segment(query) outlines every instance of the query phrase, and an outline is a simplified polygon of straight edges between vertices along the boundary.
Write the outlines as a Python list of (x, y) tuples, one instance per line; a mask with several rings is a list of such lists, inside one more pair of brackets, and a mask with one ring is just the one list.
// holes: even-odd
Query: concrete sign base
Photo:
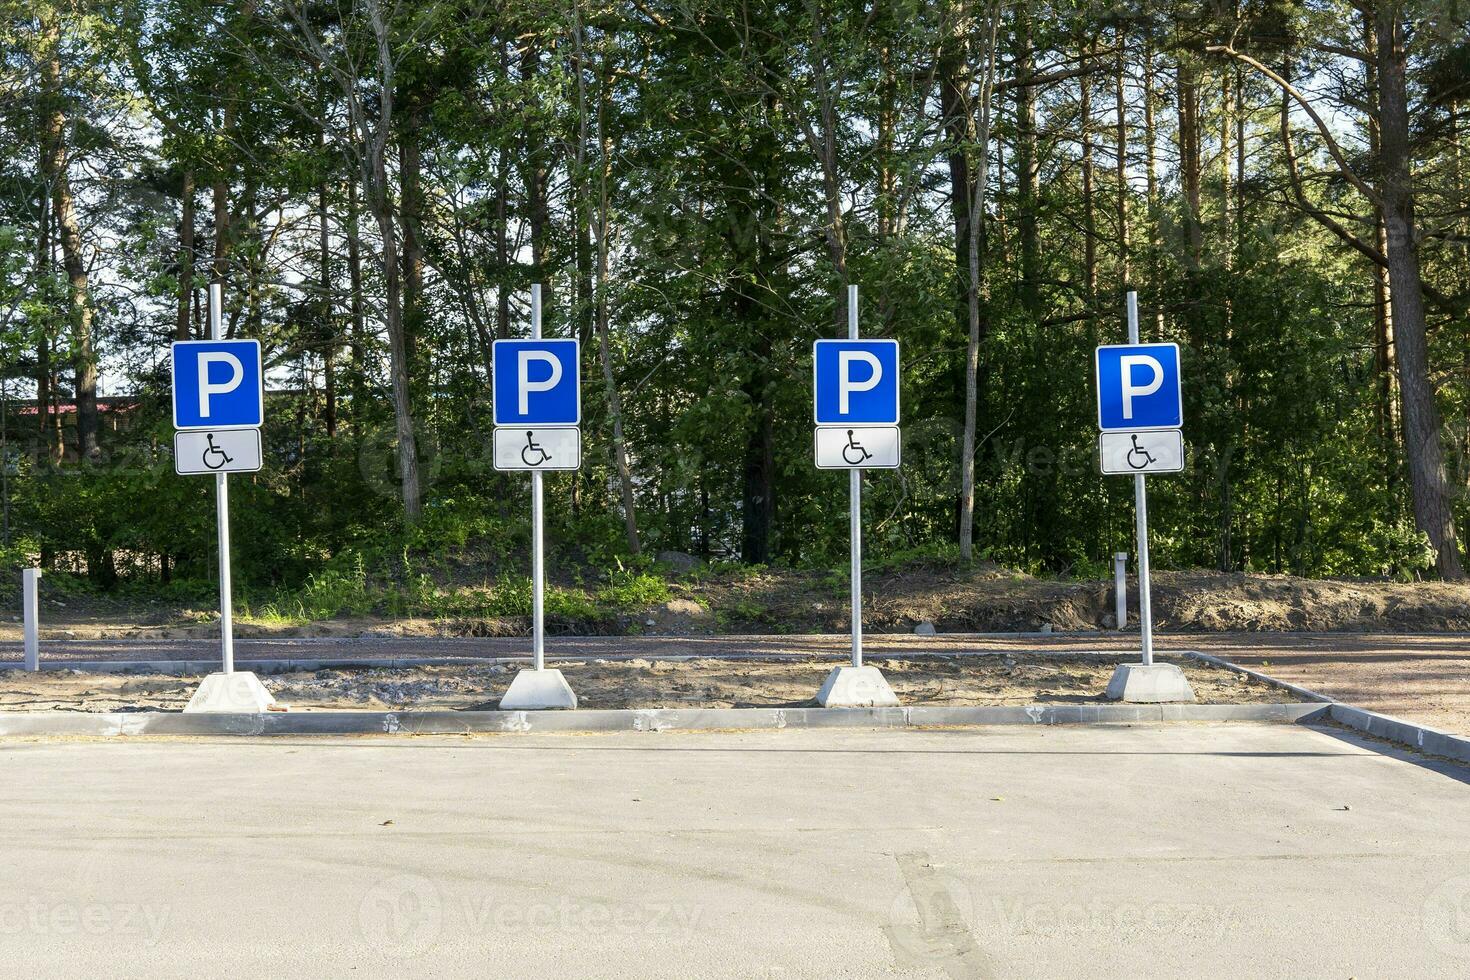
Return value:
[(518, 710), (572, 709), (577, 708), (577, 698), (559, 669), (538, 669), (527, 668), (519, 670), (499, 705), (501, 711)]
[(1119, 700), (1130, 703), (1162, 703), (1195, 702), (1195, 695), (1182, 670), (1178, 665), (1167, 663), (1143, 664), (1119, 664), (1110, 680), (1104, 696), (1110, 700)]
[(263, 713), (276, 702), (253, 671), (228, 673), (217, 672), (207, 675), (185, 708), (184, 712), (243, 713)]
[(879, 669), (871, 666), (856, 667), (847, 665), (835, 668), (830, 672), (817, 695), (817, 702), (824, 707), (895, 706), (899, 704), (898, 699)]

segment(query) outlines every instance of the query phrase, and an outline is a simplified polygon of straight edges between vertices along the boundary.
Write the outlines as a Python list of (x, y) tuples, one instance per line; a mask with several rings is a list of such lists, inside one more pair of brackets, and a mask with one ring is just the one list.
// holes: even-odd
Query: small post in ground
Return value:
[(1120, 631), (1126, 629), (1127, 623), (1127, 587), (1126, 583), (1128, 554), (1124, 552), (1115, 552), (1114, 557), (1114, 587), (1115, 609), (1115, 628)]
[(39, 607), (38, 594), (38, 586), (42, 573), (40, 568), (25, 568), (23, 572), (23, 632), (24, 670), (35, 671), (39, 670), (38, 614)]

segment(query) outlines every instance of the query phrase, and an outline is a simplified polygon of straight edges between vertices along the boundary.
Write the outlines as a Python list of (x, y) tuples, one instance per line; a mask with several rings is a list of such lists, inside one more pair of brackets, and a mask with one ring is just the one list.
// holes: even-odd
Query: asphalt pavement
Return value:
[(841, 731), (307, 740), (5, 740), (0, 745), (6, 792), (0, 800), (0, 957), (10, 975), (33, 977), (361, 976), (674, 977), (1457, 977), (1470, 975), (1470, 774), (1336, 732), (1285, 725), (1183, 725), (886, 732)]

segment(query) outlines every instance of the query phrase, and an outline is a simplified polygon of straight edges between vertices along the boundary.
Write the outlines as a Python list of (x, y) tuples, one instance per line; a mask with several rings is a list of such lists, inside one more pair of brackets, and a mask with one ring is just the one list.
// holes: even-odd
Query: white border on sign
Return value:
[[(560, 428), (579, 427), (581, 423), (581, 409), (580, 338), (540, 337), (542, 338), (503, 338), (492, 341), (492, 358), (490, 382), (492, 389), (492, 425), (509, 427), (526, 426), (533, 428)], [(574, 344), (574, 361), (576, 369), (576, 418), (574, 422), (538, 423), (516, 420), (502, 421), (498, 416), (494, 387), (494, 366), (498, 361), (498, 347), (502, 344), (520, 344), (543, 343)]]
[[(187, 431), (258, 429), (264, 425), (264, 373), (262, 349), (260, 341), (256, 339), (239, 338), (232, 340), (202, 340), (172, 341), (171, 346), (171, 405), (175, 430)], [(181, 347), (228, 344), (242, 344), (251, 344), (255, 348), (257, 371), (259, 383), (259, 401), (260, 419), (257, 423), (224, 425), (218, 424), (188, 425), (180, 425), (177, 404), (177, 387), (172, 381), (178, 369), (178, 349)]]
[[(193, 475), (210, 475), (234, 473), (248, 473), (259, 472), (263, 467), (263, 447), (259, 428), (254, 427), (244, 428), (222, 428), (217, 427), (209, 429), (186, 429), (176, 430), (174, 437), (173, 448), (176, 475), (186, 476)], [(255, 435), (257, 466), (247, 468), (208, 470), (180, 470), (179, 465), (179, 441), (181, 437), (200, 434), (205, 434), (210, 432), (251, 432)]]
[[(902, 467), (902, 446), (901, 427), (884, 425), (863, 425), (854, 423), (850, 424), (816, 426), (814, 430), (813, 442), (814, 464), (819, 470), (896, 470)], [(897, 461), (891, 465), (858, 465), (823, 466), (817, 454), (817, 445), (818, 433), (822, 430), (846, 430), (848, 429), (892, 429), (895, 434), (895, 443), (897, 450)]]
[[(899, 425), (901, 414), (901, 353), (898, 340), (891, 338), (819, 338), (813, 342), (813, 417), (814, 425), (832, 427), (846, 425), (873, 427), (890, 427)], [(895, 380), (895, 412), (892, 420), (858, 422), (849, 420), (825, 421), (818, 419), (816, 366), (817, 348), (824, 344), (892, 344), (895, 352), (895, 369), (899, 376)]]
[[(544, 472), (574, 472), (580, 470), (582, 459), (582, 440), (579, 426), (559, 425), (498, 425), (492, 429), (492, 468), (498, 472), (520, 472), (525, 473)], [(503, 432), (522, 432), (528, 430), (570, 430), (575, 432), (577, 437), (576, 466), (520, 466), (505, 468), (496, 465), (494, 454), (494, 438)]]
[[(1094, 359), (1094, 380), (1096, 396), (1096, 418), (1099, 432), (1127, 432), (1160, 431), (1172, 429), (1182, 429), (1184, 421), (1182, 390), (1182, 358), (1179, 344), (1171, 342), (1099, 345), (1095, 350)], [(1109, 428), (1103, 426), (1102, 413), (1102, 393), (1100, 373), (1100, 355), (1103, 350), (1112, 349), (1137, 349), (1151, 347), (1170, 347), (1174, 349), (1176, 362), (1176, 396), (1179, 407), (1179, 418), (1176, 424), (1154, 426), (1128, 425)]]
[[(1182, 429), (1171, 428), (1169, 429), (1148, 429), (1114, 430), (1103, 431), (1098, 433), (1096, 462), (1098, 471), (1102, 476), (1118, 476), (1168, 474), (1180, 473), (1186, 469), (1188, 454), (1182, 436)], [(1135, 469), (1110, 471), (1103, 467), (1103, 441), (1108, 436), (1125, 436), (1131, 433), (1160, 433), (1162, 432), (1174, 432), (1179, 438), (1179, 455), (1180, 463), (1178, 467), (1140, 470)]]

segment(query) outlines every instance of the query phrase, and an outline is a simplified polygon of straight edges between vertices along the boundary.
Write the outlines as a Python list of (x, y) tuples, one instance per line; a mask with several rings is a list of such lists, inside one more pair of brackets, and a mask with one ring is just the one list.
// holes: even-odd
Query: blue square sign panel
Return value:
[(868, 425), (897, 425), (899, 420), (899, 350), (897, 340), (817, 340), (814, 345), (814, 402), (815, 422), (819, 425), (863, 424)]
[(1098, 424), (1101, 431), (1141, 431), (1179, 428), (1182, 424), (1182, 388), (1179, 346), (1172, 343), (1108, 345), (1097, 347), (1095, 360), (1098, 403)]
[(263, 369), (260, 343), (256, 340), (205, 340), (201, 341), (180, 341), (172, 343), (173, 403), (174, 424), (177, 429), (223, 429), (260, 427), (263, 423)]
[(536, 340), (496, 340), (493, 344), (493, 416), (495, 425), (572, 426), (580, 424), (579, 340), (571, 339), (540, 339)]

